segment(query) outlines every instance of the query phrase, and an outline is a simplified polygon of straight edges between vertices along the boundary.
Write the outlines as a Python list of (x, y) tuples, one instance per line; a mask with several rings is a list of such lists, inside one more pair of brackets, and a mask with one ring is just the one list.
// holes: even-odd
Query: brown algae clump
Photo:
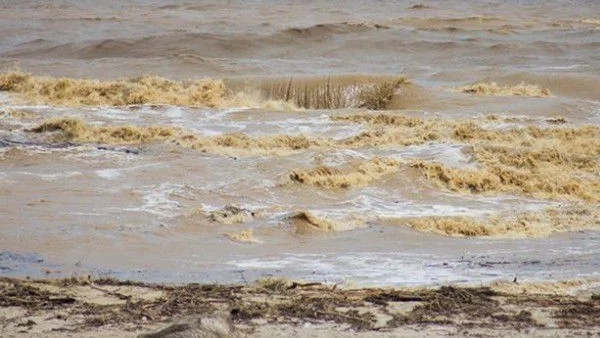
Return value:
[(467, 86), (462, 87), (458, 89), (460, 92), (484, 96), (518, 96), (541, 97), (547, 97), (551, 96), (550, 90), (546, 88), (542, 88), (537, 85), (534, 85), (523, 83), (511, 86), (500, 86), (493, 82), (489, 83), (477, 83)]
[(387, 158), (381, 158), (378, 157), (361, 163), (355, 168), (348, 170), (343, 170), (336, 168), (322, 166), (311, 170), (294, 170), (289, 176), (290, 180), (297, 183), (314, 185), (319, 187), (328, 188), (347, 188), (359, 186), (367, 184), (380, 178), (387, 174), (395, 172), (399, 169), (399, 163), (395, 160)]

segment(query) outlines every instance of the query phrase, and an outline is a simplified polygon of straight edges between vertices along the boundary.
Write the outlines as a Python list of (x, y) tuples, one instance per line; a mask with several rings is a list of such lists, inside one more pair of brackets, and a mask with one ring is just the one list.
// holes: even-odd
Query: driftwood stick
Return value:
[(131, 299), (131, 296), (121, 294), (121, 293), (116, 292), (104, 289), (99, 287), (88, 281), (87, 284), (93, 289), (100, 291), (104, 293), (118, 298), (122, 300), (127, 300)]

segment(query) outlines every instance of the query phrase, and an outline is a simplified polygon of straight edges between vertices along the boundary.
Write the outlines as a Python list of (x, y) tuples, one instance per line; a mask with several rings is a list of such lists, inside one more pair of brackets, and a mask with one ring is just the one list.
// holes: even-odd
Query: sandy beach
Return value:
[(303, 283), (277, 279), (264, 280), (250, 286), (235, 286), (190, 284), (182, 286), (155, 285), (106, 279), (19, 280), (6, 278), (1, 281), (0, 309), (3, 336), (9, 337), (25, 335), (35, 337), (75, 336), (80, 337), (256, 337), (270, 336), (321, 337), (464, 336), (491, 336), (504, 335), (549, 337), (554, 336), (593, 336), (599, 334), (598, 321), (600, 310), (600, 282), (589, 280), (538, 283), (498, 282), (485, 286), (446, 286), (439, 288), (369, 288), (351, 289), (317, 283)]

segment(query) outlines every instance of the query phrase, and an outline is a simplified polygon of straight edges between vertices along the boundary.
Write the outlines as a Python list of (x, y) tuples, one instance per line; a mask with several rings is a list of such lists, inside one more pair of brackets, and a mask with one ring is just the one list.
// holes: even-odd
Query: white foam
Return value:
[(0, 104), (5, 105), (11, 104), (10, 103), (10, 95), (6, 92), (0, 92)]
[(395, 195), (384, 189), (373, 187), (366, 187), (349, 199), (331, 204), (308, 205), (304, 207), (310, 210), (318, 210), (328, 217), (332, 218), (343, 219), (351, 215), (366, 215), (369, 219), (386, 218), (420, 217), (437, 216), (469, 216), (480, 217), (487, 216), (500, 211), (539, 211), (558, 204), (556, 203), (506, 195), (493, 197), (489, 196), (476, 196), (449, 194), (449, 199), (442, 198), (428, 202), (409, 199), (401, 194)]
[[(439, 257), (429, 254), (419, 254), (376, 252), (357, 252), (344, 254), (337, 253), (315, 254), (283, 254), (276, 257), (255, 258), (231, 260), (225, 263), (238, 269), (253, 270), (291, 270), (302, 279), (350, 284), (363, 286), (374, 285), (431, 285), (455, 282), (493, 280), (501, 272), (489, 268), (476, 270), (463, 268), (460, 262), (448, 260), (447, 257)], [(434, 264), (438, 262), (449, 262), (445, 265), (440, 266)], [(312, 274), (315, 270), (319, 274)]]
[(87, 163), (99, 163), (103, 164), (107, 162), (126, 163), (139, 159), (136, 154), (130, 153), (116, 149), (115, 151), (107, 150), (99, 150), (96, 146), (88, 145), (80, 145), (82, 146), (72, 147), (67, 149), (70, 153), (66, 154), (64, 158), (80, 161)]
[(177, 201), (170, 198), (175, 195), (189, 194), (185, 185), (175, 184), (166, 182), (157, 186), (155, 185), (145, 186), (141, 189), (146, 192), (143, 197), (143, 203), (141, 206), (125, 208), (122, 210), (129, 211), (142, 212), (152, 214), (164, 218), (170, 218), (175, 217), (181, 214), (180, 210), (185, 207)]
[(368, 160), (369, 156), (361, 152), (355, 150), (349, 149), (343, 149), (329, 153), (324, 157), (320, 157), (321, 163), (326, 166), (333, 166), (331, 167), (342, 166), (350, 161), (359, 159), (362, 160)]
[(115, 179), (121, 176), (121, 173), (122, 169), (103, 169), (101, 170), (96, 170), (95, 173), (100, 177), (110, 180)]
[(96, 170), (95, 174), (100, 177), (109, 180), (113, 180), (123, 175), (123, 173), (129, 172), (136, 171), (140, 169), (151, 167), (160, 167), (165, 165), (161, 163), (152, 163), (130, 167), (122, 168), (112, 168)]
[(394, 148), (384, 151), (384, 155), (400, 160), (423, 159), (429, 161), (435, 161), (451, 167), (463, 167), (472, 165), (471, 157), (464, 151), (465, 145), (444, 143), (431, 143), (410, 146), (401, 148)]
[(588, 67), (591, 65), (587, 64), (570, 64), (572, 65), (558, 66), (547, 66), (535, 67), (532, 69), (538, 71), (545, 70), (569, 70)]
[(82, 173), (78, 171), (63, 171), (56, 173), (49, 174), (47, 173), (37, 173), (21, 171), (16, 173), (18, 174), (32, 176), (40, 178), (43, 180), (48, 181), (56, 181), (56, 180), (69, 178), (82, 175)]
[(130, 120), (139, 119), (130, 111), (114, 108), (102, 108), (95, 111), (95, 115), (113, 120)]

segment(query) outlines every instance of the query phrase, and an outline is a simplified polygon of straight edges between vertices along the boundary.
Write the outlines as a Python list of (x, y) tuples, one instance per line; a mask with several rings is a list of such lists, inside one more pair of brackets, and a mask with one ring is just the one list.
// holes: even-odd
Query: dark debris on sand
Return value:
[[(387, 331), (406, 325), (445, 325), (463, 328), (480, 327), (523, 329), (544, 326), (535, 320), (531, 310), (546, 311), (561, 328), (581, 328), (600, 327), (600, 299), (594, 296), (584, 300), (565, 295), (517, 295), (500, 293), (486, 287), (458, 287), (446, 286), (435, 289), (396, 290), (392, 289), (338, 289), (334, 286), (317, 283), (302, 283), (279, 280), (267, 280), (251, 286), (235, 286), (191, 284), (182, 286), (170, 286), (118, 281), (111, 279), (68, 279), (36, 281), (0, 278), (0, 307), (21, 307), (29, 313), (49, 312), (53, 310), (60, 310), (70, 316), (79, 316), (84, 318), (68, 330), (75, 331), (108, 325), (117, 326), (126, 324), (131, 328), (142, 328), (150, 324), (162, 323), (189, 316), (204, 317), (212, 316), (218, 313), (226, 315), (233, 324), (252, 331), (258, 319), (266, 323), (295, 325), (307, 323), (320, 323), (331, 322), (344, 325), (357, 331)], [(102, 291), (121, 302), (104, 305), (92, 303), (73, 295), (73, 287), (87, 287)], [(162, 296), (152, 300), (124, 295), (110, 288), (127, 286), (149, 291), (162, 291)], [(395, 311), (393, 305), (400, 303), (410, 305), (406, 311)], [(384, 325), (378, 324), (377, 318), (383, 315), (390, 318)]]

